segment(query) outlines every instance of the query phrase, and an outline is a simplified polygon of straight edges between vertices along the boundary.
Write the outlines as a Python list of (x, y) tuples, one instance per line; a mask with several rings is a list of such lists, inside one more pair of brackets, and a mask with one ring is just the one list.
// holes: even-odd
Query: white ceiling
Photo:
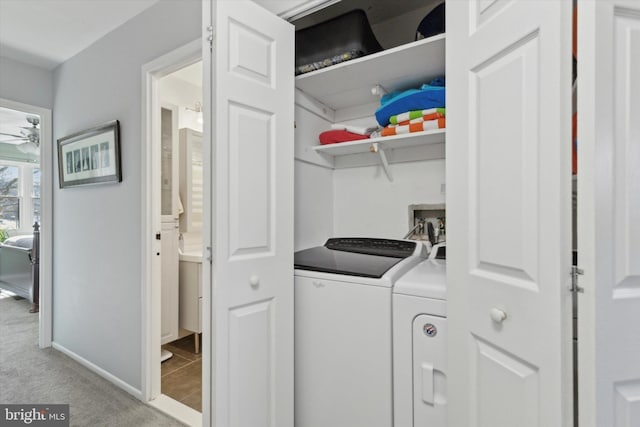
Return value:
[[(102, 37), (154, 4), (160, 0), (0, 0), (0, 56), (6, 57), (47, 69), (52, 69), (89, 46)], [(387, 0), (342, 0), (335, 5), (297, 22), (297, 27), (301, 28), (355, 8), (365, 9), (372, 24), (423, 6), (427, 3), (438, 3), (443, 0), (404, 0), (401, 7), (396, 7), (395, 2)]]
[(46, 69), (52, 69), (86, 48), (102, 37), (154, 4), (159, 0), (0, 0), (0, 56), (6, 57)]
[(198, 61), (198, 62), (183, 68), (173, 73), (168, 76), (170, 78), (175, 78), (199, 87), (202, 87), (202, 74), (203, 72), (202, 61)]

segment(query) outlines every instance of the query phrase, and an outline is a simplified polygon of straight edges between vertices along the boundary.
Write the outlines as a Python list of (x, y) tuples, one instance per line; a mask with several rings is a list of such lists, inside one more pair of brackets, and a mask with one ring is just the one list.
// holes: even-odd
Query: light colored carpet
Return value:
[(70, 426), (118, 426), (126, 427), (151, 426), (156, 427), (167, 426), (183, 426), (183, 424), (145, 404), (63, 354), (53, 349), (40, 349), (37, 344), (38, 338), (38, 315), (29, 313), (30, 304), (27, 300), (10, 298), (0, 298), (0, 403), (31, 404), (70, 404)]

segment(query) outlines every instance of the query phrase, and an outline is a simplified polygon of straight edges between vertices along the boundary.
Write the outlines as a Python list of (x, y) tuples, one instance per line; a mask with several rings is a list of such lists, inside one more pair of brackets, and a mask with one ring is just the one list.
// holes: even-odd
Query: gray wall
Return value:
[(0, 98), (6, 99), (44, 108), (51, 109), (53, 105), (53, 73), (50, 71), (0, 56)]
[(54, 73), (54, 139), (115, 119), (121, 123), (122, 183), (74, 188), (60, 189), (56, 178), (54, 185), (54, 220), (53, 333), (54, 341), (137, 389), (141, 389), (141, 351), (143, 339), (141, 328), (141, 198), (142, 194), (141, 161), (141, 67), (146, 63), (200, 37), (201, 19), (201, 1), (162, 0), (57, 68)]

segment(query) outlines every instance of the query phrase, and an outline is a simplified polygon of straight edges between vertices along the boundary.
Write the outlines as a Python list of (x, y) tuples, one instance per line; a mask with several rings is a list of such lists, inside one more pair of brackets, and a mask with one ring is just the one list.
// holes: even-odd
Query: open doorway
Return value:
[(160, 280), (162, 284), (161, 307), (161, 393), (188, 406), (197, 411), (202, 412), (202, 359), (200, 342), (202, 330), (203, 195), (203, 168), (202, 135), (203, 127), (202, 104), (202, 61), (197, 61), (158, 80), (158, 97), (160, 104), (161, 149), (160, 206), (162, 224), (161, 239), (162, 268)]
[(52, 183), (51, 114), (50, 110), (6, 100), (0, 98), (0, 298), (25, 299), (29, 301), (29, 312), (38, 317), (39, 345), (42, 349), (51, 345), (51, 228), (52, 220), (51, 201)]
[(201, 337), (207, 316), (203, 313), (202, 262), (205, 183), (203, 179), (204, 162), (202, 136), (204, 122), (202, 114), (203, 96), (201, 54), (201, 45), (199, 39), (143, 66), (144, 89), (143, 94), (145, 130), (143, 149), (145, 192), (146, 207), (144, 211), (143, 253), (144, 271), (143, 320), (145, 339), (143, 350), (143, 396), (155, 407), (190, 425), (201, 425), (203, 404), (203, 362), (209, 355), (206, 347), (201, 345)]

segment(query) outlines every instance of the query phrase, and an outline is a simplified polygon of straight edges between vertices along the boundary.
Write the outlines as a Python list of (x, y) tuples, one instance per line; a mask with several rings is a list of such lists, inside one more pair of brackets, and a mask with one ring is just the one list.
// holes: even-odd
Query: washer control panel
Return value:
[(418, 243), (411, 241), (386, 239), (368, 238), (332, 238), (327, 240), (324, 246), (329, 249), (341, 251), (398, 258), (406, 258), (414, 254)]

